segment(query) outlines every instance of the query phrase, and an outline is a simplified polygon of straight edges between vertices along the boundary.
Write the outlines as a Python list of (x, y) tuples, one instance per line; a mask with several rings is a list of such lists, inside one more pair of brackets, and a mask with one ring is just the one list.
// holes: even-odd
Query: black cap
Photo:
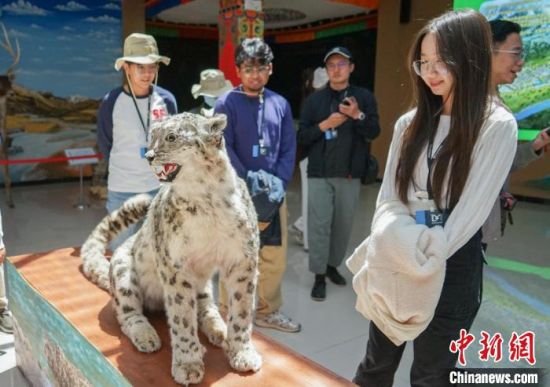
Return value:
[(342, 56), (343, 56), (351, 61), (352, 59), (352, 55), (350, 51), (346, 48), (341, 46), (337, 46), (328, 51), (323, 60), (325, 64), (331, 55), (338, 54)]

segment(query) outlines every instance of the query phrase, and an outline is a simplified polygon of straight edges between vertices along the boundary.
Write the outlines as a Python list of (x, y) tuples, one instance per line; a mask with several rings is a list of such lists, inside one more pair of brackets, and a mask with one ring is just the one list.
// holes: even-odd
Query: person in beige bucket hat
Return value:
[(215, 69), (206, 69), (201, 72), (200, 77), (200, 84), (194, 84), (191, 91), (195, 100), (200, 96), (204, 96), (217, 98), (217, 97), (233, 88), (232, 83), (228, 80), (226, 80), (224, 74), (221, 70)]
[(139, 33), (133, 33), (126, 38), (124, 44), (123, 57), (117, 58), (114, 66), (117, 71), (120, 70), (124, 62), (130, 62), (140, 64), (154, 64), (160, 62), (168, 66), (171, 60), (168, 57), (159, 55), (157, 44), (153, 36)]
[(202, 104), (190, 110), (191, 113), (201, 114), (208, 117), (213, 116), (213, 108), (215, 105), (217, 98), (226, 92), (232, 89), (233, 85), (230, 81), (225, 79), (224, 73), (220, 70), (216, 69), (205, 69), (200, 74), (200, 83), (192, 85), (191, 92), (194, 98), (197, 99), (202, 96), (204, 100)]
[(124, 71), (127, 84), (125, 85), (132, 94), (144, 94), (148, 93), (153, 81), (155, 85), (158, 80), (158, 70), (159, 62), (169, 66), (170, 61), (169, 57), (159, 55), (157, 44), (155, 38), (150, 35), (139, 33), (133, 33), (125, 39), (124, 45), (123, 56), (116, 59), (114, 66), (118, 72), (122, 67)]
[[(170, 92), (156, 85), (159, 63), (170, 64), (170, 58), (160, 55), (154, 36), (134, 32), (124, 40), (123, 56), (116, 59), (114, 66), (117, 71), (123, 69), (125, 77), (123, 85), (111, 90), (104, 98), (99, 108), (97, 122), (97, 140), (98, 148), (108, 163), (107, 200), (106, 207), (109, 212), (116, 210), (128, 199), (137, 194), (144, 193), (155, 195), (160, 187), (158, 180), (144, 157), (149, 139), (149, 129), (153, 122), (178, 112), (175, 98)], [(110, 245), (113, 250), (139, 228), (133, 226)]]

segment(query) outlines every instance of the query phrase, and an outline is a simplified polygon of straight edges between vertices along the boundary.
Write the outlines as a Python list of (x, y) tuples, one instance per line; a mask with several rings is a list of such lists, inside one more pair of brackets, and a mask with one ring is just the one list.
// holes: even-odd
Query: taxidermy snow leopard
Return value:
[[(204, 375), (203, 355), (205, 351), (198, 338), (198, 328), (204, 333), (212, 344), (223, 347), (232, 368), (238, 371), (257, 371), (261, 366), (262, 360), (251, 341), (259, 247), (257, 216), (244, 181), (238, 177), (230, 163), (223, 140), (226, 116), (220, 115), (209, 118), (184, 112), (156, 123), (152, 128), (148, 151), (145, 156), (163, 183), (159, 192), (153, 199), (146, 195), (140, 195), (129, 200), (118, 210), (105, 217), (96, 227), (82, 247), (83, 272), (95, 283), (112, 293), (116, 315), (122, 329), (140, 352), (152, 352), (158, 350), (161, 344), (158, 334), (143, 314), (143, 310), (165, 309), (169, 324), (172, 349), (172, 375), (177, 382), (184, 384), (201, 382)], [(210, 278), (215, 270), (219, 270), (220, 277), (229, 291), (228, 324), (223, 321), (213, 300)], [(145, 218), (139, 231), (115, 250), (110, 262), (104, 256), (109, 242), (125, 228)]]

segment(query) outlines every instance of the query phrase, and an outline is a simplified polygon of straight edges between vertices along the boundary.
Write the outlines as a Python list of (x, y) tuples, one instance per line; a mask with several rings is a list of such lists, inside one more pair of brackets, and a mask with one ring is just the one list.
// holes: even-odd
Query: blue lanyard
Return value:
[[(265, 108), (264, 91), (263, 88), (258, 97), (259, 99), (258, 114), (256, 120), (259, 143), (260, 147), (264, 147), (263, 132), (263, 128), (265, 117)], [(238, 87), (240, 92), (246, 95), (247, 94), (242, 90), (242, 85)], [(250, 106), (253, 103), (249, 100)], [(247, 95), (247, 99), (251, 97)]]
[(258, 115), (257, 120), (258, 134), (260, 148), (264, 146), (263, 133), (263, 127), (265, 116), (265, 109), (264, 102), (263, 91), (262, 91), (259, 96), (259, 100)]

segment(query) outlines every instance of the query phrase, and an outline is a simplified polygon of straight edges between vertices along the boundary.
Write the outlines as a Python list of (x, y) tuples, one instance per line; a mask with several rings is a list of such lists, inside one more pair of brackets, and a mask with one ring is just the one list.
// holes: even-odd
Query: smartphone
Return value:
[(351, 105), (350, 100), (349, 102), (348, 98), (344, 98), (341, 103), (344, 105), (349, 106)]
[(550, 136), (550, 127), (549, 127), (545, 129), (544, 128), (545, 133)]

